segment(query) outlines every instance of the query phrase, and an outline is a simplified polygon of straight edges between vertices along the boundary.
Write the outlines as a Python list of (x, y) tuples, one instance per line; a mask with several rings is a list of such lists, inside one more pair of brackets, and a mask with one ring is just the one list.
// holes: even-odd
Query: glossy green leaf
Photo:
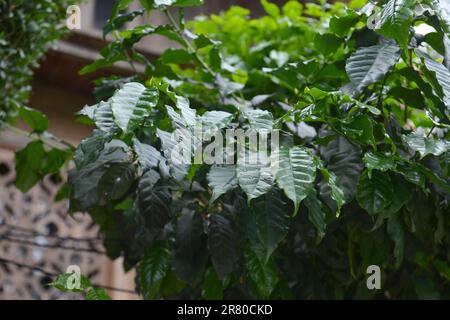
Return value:
[(413, 9), (415, 5), (415, 1), (411, 0), (389, 0), (384, 7), (377, 20), (378, 20), (375, 26), (375, 30), (386, 37), (396, 39), (399, 44), (405, 48), (409, 41), (409, 29), (412, 23), (414, 13)]
[(156, 242), (151, 247), (144, 255), (137, 269), (137, 275), (139, 278), (139, 288), (144, 299), (155, 299), (159, 294), (162, 283), (170, 268), (171, 257), (171, 253), (167, 243), (165, 242)]
[(290, 148), (282, 146), (272, 154), (272, 166), (274, 169), (276, 182), (281, 189), (283, 189), (287, 197), (292, 200), (295, 206), (294, 213), (297, 213), (300, 203), (308, 195), (312, 188), (312, 184), (315, 180), (316, 168), (314, 160), (311, 154), (306, 149), (299, 147)]
[(116, 123), (124, 132), (130, 132), (137, 128), (150, 114), (152, 108), (155, 107), (158, 101), (158, 91), (153, 88), (146, 88), (141, 83), (126, 83), (122, 88), (123, 89), (118, 90), (110, 100), (112, 112)]
[(19, 114), (20, 116), (34, 132), (41, 133), (45, 131), (48, 127), (48, 118), (42, 113), (41, 112), (31, 108), (25, 106), (21, 106), (18, 110), (19, 110)]
[(394, 192), (389, 174), (374, 172), (370, 179), (367, 173), (362, 175), (361, 176), (358, 182), (356, 193), (356, 198), (361, 207), (365, 209), (370, 215), (375, 215), (381, 213), (383, 209), (387, 208), (393, 200)]
[(211, 167), (207, 177), (209, 185), (212, 189), (213, 193), (210, 200), (211, 203), (227, 192), (237, 187), (238, 182), (236, 172), (236, 166), (232, 165), (225, 165), (221, 166), (219, 165), (215, 165)]
[(353, 54), (350, 57), (347, 61), (345, 69), (353, 87), (358, 93), (368, 86), (381, 80), (392, 68), (398, 61), (400, 52), (398, 46), (387, 43), (385, 44), (360, 48)]
[(433, 155), (438, 156), (446, 152), (450, 149), (450, 145), (448, 141), (441, 140), (439, 139), (429, 138), (412, 133), (404, 136), (404, 139), (409, 146), (411, 148), (415, 151), (419, 152), (422, 159), (429, 154)]
[(208, 246), (215, 272), (216, 272), (218, 277), (223, 280), (226, 276), (232, 272), (238, 259), (238, 235), (236, 231), (236, 226), (230, 216), (226, 214), (212, 214), (209, 219), (208, 232)]

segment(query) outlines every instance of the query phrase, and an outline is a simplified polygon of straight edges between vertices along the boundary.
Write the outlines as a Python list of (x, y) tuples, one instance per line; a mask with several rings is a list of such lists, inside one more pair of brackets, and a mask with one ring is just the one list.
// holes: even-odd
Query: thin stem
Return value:
[(191, 52), (194, 56), (196, 60), (200, 63), (205, 70), (206, 71), (213, 76), (215, 75), (215, 74), (202, 58), (199, 56), (196, 50), (192, 45), (188, 39), (187, 39), (177, 23), (171, 14), (168, 10), (164, 10), (164, 12), (167, 17), (172, 25), (174, 26), (175, 30), (183, 41), (186, 46)]
[[(129, 53), (126, 49), (122, 51), (124, 52), (127, 61), (130, 65), (135, 75), (136, 73), (137, 75), (137, 71), (136, 69), (133, 61), (130, 55), (129, 54)], [(118, 31), (116, 29), (113, 33), (115, 39), (119, 41), (123, 40), (122, 39)]]
[[(61, 146), (62, 145), (67, 147), (72, 150), (76, 150), (74, 149), (77, 148), (70, 143), (62, 139), (58, 138), (53, 135), (49, 135), (46, 137), (39, 135), (37, 136), (46, 144), (51, 147), (56, 148), (60, 148)], [(4, 127), (13, 132), (16, 134), (32, 139), (33, 139), (33, 135), (37, 135), (34, 133), (26, 131), (5, 122)]]
[(433, 131), (436, 127), (436, 125), (433, 125), (433, 126), (429, 132), (426, 137), (428, 138), (432, 133)]

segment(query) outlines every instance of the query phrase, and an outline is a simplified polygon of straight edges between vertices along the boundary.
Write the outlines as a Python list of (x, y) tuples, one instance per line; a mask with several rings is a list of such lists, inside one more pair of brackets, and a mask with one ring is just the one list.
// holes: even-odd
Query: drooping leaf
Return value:
[(228, 274), (232, 272), (238, 258), (238, 235), (236, 231), (236, 227), (231, 217), (226, 214), (211, 214), (208, 229), (208, 246), (214, 268), (219, 278), (224, 279)]
[(330, 195), (332, 199), (336, 202), (337, 209), (336, 211), (336, 215), (339, 216), (341, 208), (345, 202), (345, 197), (344, 192), (339, 185), (337, 175), (336, 177), (335, 173), (325, 168), (320, 168), (321, 173), (326, 181), (328, 186), (330, 189)]
[(450, 71), (442, 64), (436, 61), (423, 51), (416, 48), (415, 53), (423, 60), (426, 67), (429, 71), (434, 73), (438, 83), (441, 88), (436, 88), (442, 92), (441, 95), (448, 110), (450, 110)]
[(158, 167), (159, 162), (162, 158), (161, 154), (157, 149), (152, 146), (148, 144), (142, 143), (136, 138), (134, 138), (133, 143), (134, 149), (137, 155), (139, 164), (143, 170), (147, 170)]
[(22, 106), (18, 108), (20, 117), (21, 117), (34, 132), (41, 133), (48, 129), (48, 118), (44, 114), (39, 111), (25, 106)]
[(325, 147), (321, 147), (321, 154), (326, 163), (328, 170), (336, 174), (338, 182), (338, 184), (344, 192), (345, 198), (345, 202), (349, 202), (353, 199), (357, 182), (363, 167), (359, 148), (350, 144), (344, 137), (339, 137), (333, 140)]
[[(170, 173), (176, 180), (180, 181), (187, 175), (189, 167), (185, 160), (184, 154), (187, 153), (190, 161), (191, 155), (191, 135), (189, 131), (185, 130), (177, 131), (180, 135), (179, 137), (182, 141), (176, 141), (176, 136), (170, 133), (157, 129), (157, 137), (161, 140), (162, 144), (162, 150), (165, 157), (166, 158), (170, 168)], [(162, 161), (160, 161), (160, 165), (165, 163)]]
[(136, 202), (139, 214), (142, 218), (145, 224), (145, 227), (151, 237), (155, 237), (162, 231), (165, 225), (169, 222), (170, 216), (170, 211), (171, 195), (169, 191), (163, 188), (155, 188), (156, 183), (160, 177), (156, 171), (150, 170), (141, 178), (138, 186)]
[(175, 254), (173, 264), (175, 274), (182, 280), (193, 286), (197, 285), (201, 280), (204, 270), (207, 257), (206, 241), (203, 226), (203, 219), (199, 213), (185, 207), (176, 221), (176, 232), (175, 236), (176, 240), (175, 247)]
[(243, 111), (243, 115), (249, 122), (251, 128), (255, 130), (265, 129), (269, 131), (273, 129), (274, 124), (273, 115), (269, 111), (257, 109), (253, 109), (251, 110), (247, 110)]
[(274, 179), (273, 175), (271, 171), (270, 160), (267, 154), (263, 151), (258, 152), (249, 150), (247, 150), (239, 155), (238, 162), (236, 168), (238, 181), (239, 185), (247, 195), (248, 202), (264, 194), (273, 186)]
[(261, 296), (265, 298), (269, 298), (271, 294), (274, 290), (279, 280), (275, 263), (273, 259), (265, 260), (265, 253), (263, 248), (259, 246), (255, 245), (251, 245), (246, 248), (245, 253), (245, 263), (248, 275), (253, 281), (256, 285)]
[(223, 287), (222, 283), (214, 270), (215, 269), (209, 268), (206, 272), (204, 278), (202, 286), (202, 298), (208, 300), (222, 300), (223, 298)]
[(415, 5), (415, 1), (411, 0), (389, 0), (386, 4), (381, 12), (374, 29), (385, 37), (396, 39), (399, 44), (404, 47), (408, 44), (409, 38), (409, 29), (412, 23), (414, 13), (413, 9)]
[(400, 54), (399, 46), (387, 43), (385, 44), (360, 48), (353, 54), (352, 54), (348, 60), (345, 68), (352, 85), (353, 85), (356, 93), (361, 91), (368, 86), (381, 80), (391, 69), (398, 61)]
[(98, 187), (97, 189), (99, 201), (106, 204), (108, 202), (121, 199), (127, 192), (131, 186), (134, 181), (135, 177), (135, 170), (134, 166), (128, 163), (120, 163), (114, 164), (108, 168), (100, 179), (98, 183)]
[(112, 133), (116, 132), (118, 128), (115, 122), (113, 112), (112, 114), (111, 104), (108, 102), (101, 101), (97, 106), (94, 111), (93, 116), (94, 114), (93, 119), (97, 128), (107, 133)]
[(299, 147), (294, 147), (290, 148), (283, 146), (271, 154), (271, 163), (277, 184), (285, 192), (286, 196), (294, 202), (294, 213), (297, 213), (300, 203), (309, 193), (315, 178), (316, 169), (314, 160), (311, 154), (303, 148)]
[(277, 247), (280, 242), (284, 239), (288, 232), (291, 218), (290, 217), (290, 209), (293, 209), (284, 198), (280, 190), (276, 188), (274, 188), (265, 194), (257, 198), (253, 202), (253, 213), (255, 218), (257, 233), (265, 251), (265, 262), (269, 259), (273, 252)]
[(218, 165), (211, 166), (211, 168), (207, 176), (209, 186), (212, 188), (213, 192), (210, 201), (212, 203), (222, 195), (236, 187), (238, 182), (236, 172), (236, 166), (232, 165), (226, 165), (222, 166)]
[(69, 172), (68, 182), (70, 193), (70, 202), (72, 211), (85, 211), (99, 202), (97, 189), (99, 181), (107, 169), (109, 165), (120, 163), (125, 163), (129, 162), (129, 155), (124, 146), (114, 140), (107, 144), (100, 152), (97, 158), (86, 164), (80, 169)]
[(144, 299), (155, 299), (159, 294), (161, 285), (169, 270), (170, 269), (171, 253), (167, 242), (160, 241), (153, 244), (143, 257), (138, 267), (137, 272), (139, 285), (139, 289)]
[(384, 173), (374, 172), (370, 179), (367, 173), (362, 174), (358, 182), (356, 194), (356, 198), (361, 207), (365, 209), (370, 215), (375, 215), (382, 212), (382, 210), (388, 207), (391, 203), (394, 195), (394, 191), (392, 185), (389, 175)]
[(308, 209), (308, 219), (314, 226), (317, 230), (319, 237), (321, 238), (325, 235), (326, 223), (325, 219), (326, 215), (321, 206), (321, 202), (318, 198), (315, 189), (305, 198), (304, 204)]
[(116, 123), (124, 132), (128, 132), (132, 131), (140, 125), (150, 113), (152, 108), (156, 106), (158, 99), (158, 90), (154, 88), (147, 88), (140, 83), (132, 82), (124, 85), (122, 89), (118, 90), (110, 100), (112, 112)]

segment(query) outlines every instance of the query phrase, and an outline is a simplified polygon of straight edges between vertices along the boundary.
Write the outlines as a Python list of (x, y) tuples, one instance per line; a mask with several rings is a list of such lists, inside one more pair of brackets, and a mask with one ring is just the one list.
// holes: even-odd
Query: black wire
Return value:
[(66, 237), (62, 237), (54, 235), (51, 235), (40, 233), (32, 229), (16, 226), (4, 223), (0, 223), (0, 227), (5, 227), (31, 233), (36, 236), (41, 236), (46, 237), (55, 238), (59, 239), (63, 241), (69, 241), (67, 240), (74, 241), (85, 241), (89, 242), (98, 241), (103, 241), (103, 239), (99, 237), (89, 238), (84, 238)]
[(5, 235), (0, 235), (0, 240), (3, 240), (11, 242), (39, 247), (48, 248), (55, 248), (60, 249), (77, 251), (93, 253), (99, 254), (106, 255), (106, 252), (92, 248), (82, 248), (67, 246), (65, 246), (57, 244), (41, 244), (31, 241), (13, 238), (9, 237)]
[[(31, 270), (40, 272), (50, 277), (56, 277), (59, 275), (58, 274), (47, 271), (46, 270), (36, 266), (32, 266), (7, 259), (0, 257), (0, 262), (11, 264), (16, 266), (19, 267)], [(92, 284), (92, 287), (96, 287), (101, 288), (108, 290), (122, 292), (134, 294), (136, 294), (136, 292), (132, 290), (125, 289), (108, 286), (95, 284)]]

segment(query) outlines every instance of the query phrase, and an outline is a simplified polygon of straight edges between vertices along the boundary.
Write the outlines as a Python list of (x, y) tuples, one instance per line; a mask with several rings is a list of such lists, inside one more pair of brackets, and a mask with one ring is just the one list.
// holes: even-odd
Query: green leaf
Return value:
[(217, 131), (222, 129), (228, 126), (231, 122), (233, 118), (233, 115), (227, 112), (219, 111), (208, 111), (202, 115), (201, 121), (202, 123), (202, 129), (205, 136), (213, 136)]
[(371, 176), (372, 170), (387, 171), (395, 170), (396, 168), (396, 162), (393, 156), (394, 155), (385, 155), (381, 153), (378, 153), (368, 152), (364, 155), (363, 159), (363, 163), (364, 162), (367, 169), (368, 169), (368, 174), (370, 178)]
[[(161, 140), (162, 144), (162, 150), (165, 157), (170, 167), (170, 174), (175, 180), (180, 181), (187, 175), (189, 169), (189, 165), (184, 163), (184, 159), (182, 153), (181, 155), (180, 149), (175, 148), (181, 148), (181, 151), (190, 153), (191, 150), (186, 150), (190, 146), (189, 142), (186, 146), (184, 143), (175, 143), (175, 137), (170, 133), (157, 129), (156, 136)], [(186, 137), (186, 134), (190, 134), (185, 130), (181, 131), (184, 142), (191, 137)], [(160, 165), (165, 163), (164, 161), (160, 161)]]
[[(109, 18), (106, 23), (103, 27), (103, 37), (106, 37), (106, 35), (115, 30), (119, 30), (127, 23), (133, 21), (136, 17), (141, 16), (145, 13), (143, 9), (140, 10), (136, 10), (131, 12), (119, 13)], [(123, 9), (126, 9), (126, 5), (125, 8)], [(127, 1), (130, 2), (132, 1)]]
[(141, 4), (149, 11), (153, 9), (159, 9), (163, 10), (169, 7), (174, 6), (179, 7), (183, 7), (198, 6), (203, 4), (203, 0), (140, 0)]
[(103, 288), (92, 288), (88, 290), (86, 294), (86, 299), (89, 300), (111, 300), (111, 298), (106, 292)]
[(423, 60), (426, 67), (430, 72), (434, 73), (435, 76), (440, 88), (434, 88), (441, 91), (440, 96), (444, 98), (444, 102), (448, 110), (450, 110), (450, 71), (442, 64), (436, 61), (427, 54), (420, 50), (416, 48), (415, 53)]
[(368, 115), (361, 115), (351, 120), (351, 122), (343, 126), (344, 131), (349, 137), (364, 143), (367, 144), (374, 145), (375, 143), (374, 135), (373, 130), (373, 122)]
[(201, 281), (207, 259), (207, 253), (205, 237), (203, 229), (203, 220), (200, 214), (190, 209), (184, 208), (181, 213), (176, 222), (175, 243), (175, 255), (173, 263), (174, 272), (180, 279), (188, 283), (192, 286), (196, 286)]
[(280, 15), (280, 10), (278, 6), (276, 4), (268, 2), (267, 0), (261, 0), (261, 3), (264, 9), (267, 13), (269, 15), (274, 18), (278, 18)]
[(128, 163), (118, 163), (113, 165), (107, 169), (99, 181), (97, 191), (99, 200), (101, 204), (106, 204), (112, 201), (119, 200), (127, 193), (134, 181), (135, 177), (135, 167)]
[(251, 129), (258, 130), (264, 129), (269, 130), (269, 131), (273, 129), (274, 123), (273, 115), (271, 112), (264, 110), (256, 109), (252, 109), (250, 110), (246, 110), (242, 113), (245, 118), (249, 121), (250, 127)]
[(97, 189), (99, 181), (108, 168), (107, 164), (111, 165), (117, 163), (129, 162), (129, 154), (122, 144), (117, 142), (117, 140), (114, 140), (106, 145), (100, 152), (97, 159), (93, 158), (91, 162), (87, 163), (82, 167), (69, 173), (68, 183), (70, 192), (70, 203), (71, 211), (85, 211), (98, 203), (99, 202)]
[(246, 194), (249, 204), (252, 199), (254, 199), (264, 194), (273, 186), (274, 178), (271, 171), (270, 160), (267, 154), (263, 151), (258, 152), (256, 151), (245, 150), (244, 152), (240, 152), (237, 163), (236, 171), (239, 185)]
[(156, 171), (150, 170), (144, 174), (140, 180), (137, 191), (137, 196), (136, 201), (139, 214), (143, 221), (148, 232), (151, 237), (156, 237), (163, 229), (165, 225), (169, 222), (170, 216), (170, 212), (171, 194), (166, 190), (162, 188), (155, 188), (156, 183), (160, 177)]
[(273, 259), (269, 259), (266, 263), (264, 248), (256, 245), (252, 245), (246, 247), (245, 254), (245, 263), (246, 269), (251, 280), (255, 283), (258, 290), (262, 297), (266, 299), (270, 297), (276, 286), (279, 280), (278, 278), (276, 265)]
[(210, 202), (211, 203), (230, 190), (234, 189), (237, 185), (236, 166), (232, 165), (213, 165), (210, 170), (207, 176), (208, 181), (208, 185), (212, 188), (213, 193), (211, 197)]
[(396, 39), (399, 44), (404, 48), (409, 43), (409, 29), (412, 23), (414, 13), (413, 9), (416, 3), (414, 0), (389, 0), (379, 15), (378, 20), (375, 26), (375, 30), (382, 35), (388, 38)]
[(158, 241), (154, 243), (150, 249), (145, 254), (139, 264), (137, 271), (139, 290), (144, 299), (154, 299), (158, 297), (160, 293), (160, 289), (164, 279), (170, 269), (171, 253), (167, 242)]
[(155, 107), (158, 101), (158, 90), (154, 88), (147, 88), (140, 83), (132, 82), (124, 85), (121, 89), (117, 91), (111, 99), (111, 107), (115, 121), (120, 128), (126, 133), (132, 131), (142, 124), (146, 117), (150, 116), (151, 109)]
[(193, 56), (190, 53), (183, 49), (167, 49), (160, 57), (161, 62), (165, 64), (185, 64), (193, 60)]
[(16, 178), (15, 185), (23, 192), (27, 191), (48, 174), (57, 172), (66, 161), (70, 154), (64, 150), (53, 149), (47, 152), (44, 148), (43, 141), (37, 140), (30, 143), (23, 149), (15, 153), (15, 164)]
[(238, 259), (238, 250), (237, 246), (238, 242), (238, 235), (236, 231), (236, 227), (230, 215), (220, 213), (222, 214), (213, 214), (210, 216), (208, 228), (208, 245), (211, 256), (212, 263), (219, 278), (223, 280), (226, 276), (232, 272)]
[(210, 268), (206, 271), (202, 287), (202, 298), (208, 300), (222, 300), (223, 298), (223, 286), (214, 269)]
[(336, 36), (330, 33), (327, 33), (323, 34), (317, 34), (314, 40), (314, 45), (317, 51), (324, 55), (324, 56), (328, 56), (334, 54), (339, 48), (343, 42), (343, 40)]
[[(63, 292), (82, 292), (91, 287), (91, 284), (88, 278), (83, 275), (74, 273), (65, 273), (57, 276), (55, 280), (48, 285), (53, 287)], [(79, 287), (75, 287), (77, 286), (79, 279)]]
[[(343, 137), (338, 137), (330, 142), (326, 147), (321, 147), (321, 154), (327, 165), (328, 170), (336, 174), (337, 178), (338, 184), (344, 192), (346, 204), (353, 199), (357, 182), (363, 167), (361, 160), (360, 151), (358, 147), (352, 145)], [(321, 190), (321, 194), (326, 190)]]
[(338, 35), (339, 36), (344, 36), (348, 34), (351, 29), (352, 28), (359, 22), (360, 18), (360, 17), (356, 12), (352, 11), (347, 11), (347, 15), (341, 16), (333, 16), (330, 20), (330, 31)]
[(318, 235), (321, 239), (325, 235), (326, 223), (325, 219), (326, 215), (322, 208), (321, 202), (318, 198), (315, 189), (305, 199), (304, 203), (308, 210), (308, 219), (314, 226), (317, 229)]
[(354, 53), (350, 57), (347, 61), (345, 69), (353, 87), (355, 92), (358, 93), (368, 86), (381, 80), (392, 68), (397, 62), (400, 56), (400, 52), (398, 46), (387, 43), (385, 44), (360, 48)]
[(374, 172), (370, 179), (367, 172), (362, 174), (358, 182), (356, 194), (356, 198), (361, 207), (365, 209), (371, 216), (380, 213), (392, 203), (394, 192), (390, 176), (384, 173)]
[(299, 147), (294, 147), (290, 148), (283, 146), (274, 151), (271, 156), (272, 167), (274, 168), (276, 182), (281, 189), (283, 189), (287, 197), (293, 201), (295, 206), (294, 210), (294, 214), (296, 214), (302, 200), (308, 195), (311, 190), (315, 177), (316, 168), (314, 160), (311, 154), (303, 148)]
[(289, 212), (291, 208), (290, 204), (284, 199), (282, 194), (279, 189), (273, 188), (272, 190), (254, 200), (253, 207), (253, 212), (256, 224), (258, 237), (260, 239), (265, 250), (265, 261), (267, 261), (279, 244), (286, 236), (288, 232), (290, 223), (290, 216)]
[(108, 102), (101, 101), (94, 110), (93, 115), (93, 119), (97, 128), (107, 133), (113, 133), (117, 132), (118, 128), (115, 122), (113, 114), (110, 103)]
[(21, 106), (18, 110), (19, 110), (19, 114), (20, 116), (34, 132), (41, 133), (48, 129), (48, 118), (42, 113), (34, 109), (25, 106)]
[(149, 144), (141, 143), (137, 138), (133, 138), (133, 146), (138, 158), (138, 162), (141, 168), (145, 171), (153, 168), (157, 168), (160, 161), (161, 161), (162, 157), (161, 153), (155, 148)]
[(423, 158), (429, 154), (433, 155), (438, 156), (450, 150), (450, 145), (448, 141), (431, 138), (424, 137), (419, 135), (415, 133), (410, 133), (412, 134), (404, 135), (403, 137), (405, 141), (409, 146), (413, 150), (420, 153), (421, 158)]
[(395, 244), (394, 251), (394, 255), (396, 260), (395, 264), (396, 268), (399, 268), (403, 260), (405, 243), (404, 227), (402, 222), (400, 212), (392, 216), (388, 221), (387, 226), (387, 231), (389, 235)]
[(336, 212), (336, 216), (339, 216), (341, 208), (345, 202), (345, 197), (344, 192), (339, 185), (337, 176), (331, 171), (325, 168), (320, 168), (321, 173), (325, 179), (329, 188), (330, 188), (330, 195), (332, 199), (336, 202), (337, 209)]

